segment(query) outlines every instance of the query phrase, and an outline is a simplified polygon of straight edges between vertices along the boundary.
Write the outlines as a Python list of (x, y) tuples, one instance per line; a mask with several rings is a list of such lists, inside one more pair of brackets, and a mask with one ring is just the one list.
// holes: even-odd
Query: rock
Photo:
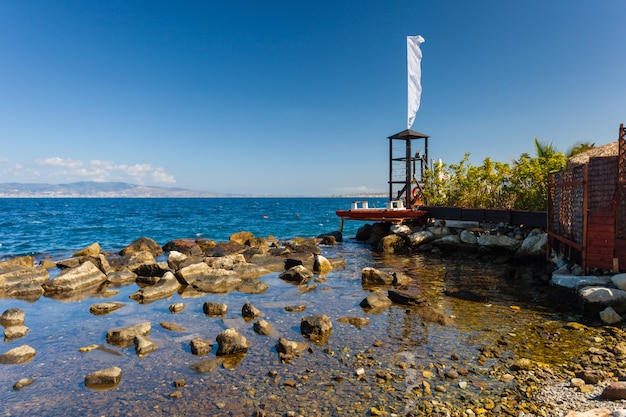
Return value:
[(333, 269), (333, 267), (329, 260), (325, 257), (321, 255), (316, 255), (314, 258), (313, 268), (313, 272), (316, 273), (321, 274), (325, 274), (329, 272)]
[(303, 342), (291, 341), (287, 339), (283, 338), (279, 338), (278, 342), (276, 345), (276, 350), (279, 354), (283, 363), (290, 363), (292, 359), (299, 356), (308, 349), (308, 345)]
[(531, 232), (528, 237), (523, 240), (520, 246), (516, 251), (515, 255), (521, 257), (530, 257), (534, 258), (545, 259), (547, 254), (548, 242), (548, 237), (547, 233), (536, 233), (534, 234)]
[(130, 295), (130, 298), (141, 303), (147, 303), (156, 300), (166, 298), (177, 292), (180, 289), (181, 285), (174, 275), (170, 272), (167, 272), (163, 277), (159, 279), (155, 285), (142, 288), (136, 292)]
[(251, 303), (247, 302), (243, 305), (242, 310), (242, 317), (245, 319), (252, 319), (258, 317), (262, 315), (262, 312), (255, 307), (251, 304)]
[(577, 292), (584, 287), (607, 286), (611, 284), (611, 280), (610, 277), (602, 276), (577, 276), (569, 274), (553, 273), (550, 282), (551, 285), (575, 292)]
[(210, 352), (211, 352), (213, 346), (209, 341), (199, 338), (193, 338), (190, 343), (191, 353), (198, 356), (204, 356)]
[(150, 353), (158, 349), (156, 343), (144, 336), (140, 335), (136, 335), (133, 339), (136, 353), (140, 357), (145, 357)]
[(194, 282), (193, 287), (198, 290), (204, 292), (221, 294), (230, 292), (234, 290), (242, 283), (242, 279), (237, 276), (233, 271), (219, 270), (213, 270), (216, 271), (222, 271), (226, 273), (207, 277), (202, 277)]
[(235, 233), (231, 235), (230, 234), (229, 240), (237, 243), (241, 245), (244, 245), (248, 242), (254, 238), (254, 237), (253, 233), (245, 231), (240, 231), (242, 232)]
[(476, 245), (478, 241), (478, 239), (476, 235), (470, 231), (465, 229), (459, 233), (459, 239), (461, 243), (472, 245)]
[(172, 331), (173, 331), (183, 332), (187, 330), (183, 327), (175, 323), (169, 322), (160, 322), (160, 326), (164, 329)]
[(208, 257), (203, 261), (213, 269), (220, 269), (231, 270), (237, 265), (247, 263), (243, 254), (232, 254), (234, 255), (229, 255), (217, 257)]
[(600, 396), (602, 399), (609, 400), (622, 400), (626, 399), (626, 381), (618, 381), (614, 382), (605, 387)]
[(612, 276), (611, 276), (610, 280), (618, 289), (626, 291), (626, 273), (619, 273), (621, 274), (616, 274)]
[(443, 313), (436, 309), (430, 306), (426, 305), (420, 305), (416, 310), (422, 321), (436, 323), (444, 326), (448, 325), (452, 323), (452, 318), (447, 316)]
[(272, 326), (270, 323), (263, 319), (259, 319), (253, 324), (253, 328), (256, 333), (262, 335), (270, 335), (272, 331)]
[(147, 277), (163, 277), (167, 273), (171, 271), (167, 263), (161, 262), (146, 262), (134, 266), (130, 268), (132, 272), (136, 273), (138, 276)]
[(223, 359), (219, 358), (213, 358), (211, 359), (202, 361), (195, 363), (190, 366), (190, 369), (200, 374), (207, 373), (211, 372), (218, 368)]
[(106, 275), (100, 271), (92, 262), (85, 262), (77, 267), (62, 271), (62, 273), (54, 279), (42, 285), (46, 293), (73, 292), (92, 288), (102, 284), (106, 281)]
[(524, 358), (518, 358), (511, 367), (511, 369), (517, 371), (521, 370), (525, 371), (529, 371), (532, 369), (533, 365), (532, 361), (530, 359)]
[(599, 312), (601, 320), (606, 324), (612, 325), (622, 321), (622, 317), (611, 307), (610, 306)]
[(395, 289), (389, 289), (388, 292), (388, 296), (391, 301), (398, 304), (413, 306), (418, 306), (423, 305), (427, 303), (427, 299), (422, 295), (418, 293)]
[(137, 335), (142, 336), (146, 336), (150, 333), (151, 327), (149, 322), (145, 322), (134, 325), (122, 328), (114, 329), (108, 331), (106, 337), (107, 342), (110, 344), (122, 347), (126, 347), (129, 346)]
[(413, 282), (412, 278), (405, 274), (401, 272), (394, 272), (393, 274), (392, 272), (393, 278), (393, 283), (392, 283), (394, 287), (398, 287), (399, 286), (404, 287), (408, 286)]
[(404, 238), (398, 235), (392, 234), (383, 237), (379, 242), (377, 249), (384, 253), (400, 253), (406, 251), (406, 242)]
[(250, 294), (262, 294), (269, 289), (269, 285), (265, 282), (257, 280), (244, 280), (237, 286), (236, 291), (243, 293)]
[(35, 357), (36, 353), (35, 349), (27, 345), (24, 345), (17, 347), (10, 350), (0, 356), (0, 364), (20, 364), (25, 363), (31, 361)]
[(213, 247), (204, 250), (204, 254), (209, 257), (220, 257), (229, 255), (233, 255), (245, 252), (250, 247), (245, 245), (238, 243), (234, 241), (229, 241), (227, 242), (220, 242), (216, 243)]
[(206, 315), (211, 316), (223, 316), (227, 313), (228, 307), (225, 303), (211, 302), (205, 302), (203, 305), (203, 310)]
[(400, 224), (392, 224), (390, 227), (389, 232), (393, 234), (398, 235), (402, 237), (408, 237), (412, 232), (411, 228), (409, 226)]
[(245, 279), (255, 279), (265, 275), (271, 272), (271, 271), (261, 266), (247, 263), (240, 263), (233, 265), (232, 269), (240, 278)]
[(290, 312), (302, 312), (306, 310), (306, 306), (304, 305), (296, 305), (294, 306), (285, 306), (284, 309), (285, 311)]
[(106, 281), (107, 282), (115, 286), (120, 286), (135, 282), (136, 278), (137, 278), (137, 274), (127, 270), (119, 270), (121, 271), (116, 271), (108, 274)]
[(106, 302), (104, 303), (98, 303), (91, 306), (89, 310), (91, 314), (96, 315), (105, 315), (120, 308), (126, 304), (119, 302)]
[(177, 271), (175, 275), (181, 284), (186, 285), (192, 285), (197, 280), (206, 276), (210, 276), (212, 274), (213, 270), (209, 265), (203, 262), (190, 265), (184, 267)]
[(34, 267), (34, 258), (31, 256), (18, 256), (6, 260), (0, 261), (0, 272), (1, 274), (12, 271), (24, 269), (29, 269)]
[(25, 337), (29, 330), (29, 328), (23, 325), (17, 325), (15, 326), (6, 327), (4, 331), (5, 339), (5, 341), (12, 340), (18, 338)]
[(9, 308), (3, 312), (3, 313), (0, 317), (0, 325), (6, 327), (19, 325), (23, 325), (25, 320), (25, 314), (23, 310), (19, 308)]
[(392, 305), (392, 302), (383, 291), (376, 291), (369, 295), (363, 300), (361, 301), (360, 306), (364, 309), (383, 310), (387, 308)]
[(122, 370), (118, 367), (112, 367), (107, 369), (96, 371), (86, 376), (84, 383), (87, 388), (96, 389), (109, 389), (114, 388), (120, 383), (122, 375)]
[(613, 308), (618, 314), (626, 313), (626, 291), (616, 289), (601, 287), (585, 287), (579, 291), (579, 296), (583, 304), (583, 310), (585, 314), (595, 315), (598, 312), (609, 306)]
[[(168, 260), (168, 264), (172, 254), (184, 254), (186, 258), (186, 256), (194, 256), (201, 255), (203, 251), (199, 244), (195, 240), (189, 239), (176, 239), (166, 243), (162, 248), (164, 252), (169, 253)], [(178, 255), (174, 255), (175, 257)]]
[(76, 252), (72, 255), (73, 257), (90, 256), (96, 256), (101, 254), (102, 250), (100, 244), (97, 242), (94, 243)]
[(49, 281), (50, 277), (48, 271), (42, 266), (13, 270), (0, 273), (0, 294), (4, 293), (5, 294), (9, 293), (11, 290), (17, 286), (27, 284), (32, 284), (35, 286), (40, 286)]
[(173, 314), (177, 314), (183, 311), (185, 307), (185, 304), (181, 302), (176, 302), (178, 303), (174, 303), (169, 306), (169, 311)]
[(155, 257), (160, 256), (163, 252), (162, 248), (152, 239), (145, 237), (141, 237), (126, 247), (122, 249), (119, 253), (121, 256), (125, 256), (145, 251), (149, 252)]
[(241, 353), (246, 353), (249, 347), (249, 341), (242, 335), (233, 328), (222, 331), (216, 338), (218, 345), (218, 349), (216, 355), (220, 356)]
[(279, 277), (284, 280), (290, 282), (298, 284), (307, 284), (314, 275), (314, 273), (306, 268), (302, 265), (297, 265), (290, 268), (286, 271), (280, 274)]
[(370, 267), (362, 268), (361, 277), (362, 286), (368, 287), (373, 286), (391, 286), (394, 281), (394, 275), (390, 273), (378, 270), (378, 269)]
[(355, 317), (342, 317), (338, 319), (337, 318), (337, 322), (342, 323), (347, 323), (353, 325), (357, 327), (362, 328), (370, 324), (371, 320), (369, 318)]
[(300, 329), (302, 334), (305, 338), (315, 342), (324, 343), (330, 338), (332, 331), (332, 322), (328, 316), (321, 314), (322, 315), (306, 316), (301, 319)]
[(409, 246), (416, 248), (423, 244), (425, 244), (437, 238), (431, 232), (427, 231), (419, 231), (408, 236)]
[(503, 249), (507, 250), (511, 252), (515, 252), (521, 245), (520, 241), (505, 235), (493, 235), (484, 233), (479, 236), (477, 241), (478, 245), (489, 248), (498, 249)]
[(30, 378), (22, 378), (14, 384), (13, 387), (14, 390), (20, 390), (34, 383), (36, 379)]

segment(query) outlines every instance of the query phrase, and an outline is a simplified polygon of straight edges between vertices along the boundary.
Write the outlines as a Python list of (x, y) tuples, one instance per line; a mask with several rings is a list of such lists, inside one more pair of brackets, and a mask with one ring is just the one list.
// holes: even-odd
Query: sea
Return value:
[[(545, 363), (561, 363), (582, 353), (581, 332), (570, 334), (559, 325), (573, 318), (555, 307), (542, 286), (529, 277), (533, 274), (531, 265), (512, 265), (494, 258), (461, 253), (419, 252), (401, 255), (379, 253), (353, 237), (364, 222), (345, 221), (342, 243), (321, 247), (324, 257), (343, 260), (344, 264), (302, 286), (282, 280), (278, 271), (258, 277), (270, 287), (261, 294), (232, 293), (214, 294), (180, 291), (165, 299), (141, 305), (130, 297), (142, 284), (111, 287), (69, 298), (42, 296), (34, 300), (0, 297), (0, 314), (10, 308), (23, 309), (28, 333), (23, 337), (0, 342), (0, 355), (25, 344), (36, 350), (35, 358), (24, 364), (0, 364), (0, 417), (31, 416), (208, 416), (293, 415), (314, 416), (403, 415), (420, 409), (425, 398), (422, 388), (425, 380), (438, 389), (428, 398), (464, 410), (471, 404), (479, 404), (488, 394), (497, 401), (510, 395), (515, 383), (503, 382), (498, 377), (515, 358), (526, 357)], [(274, 236), (280, 243), (299, 237), (310, 238), (339, 230), (340, 222), (334, 211), (349, 208), (352, 198), (141, 198), (9, 198), (0, 200), (0, 259), (30, 254), (36, 261), (64, 259), (97, 241), (105, 252), (114, 254), (140, 237), (149, 237), (161, 245), (178, 238), (204, 238), (225, 242), (235, 232), (248, 231), (259, 237)], [(376, 289), (362, 287), (362, 269), (370, 267), (410, 277), (411, 283), (406, 290), (423, 294), (432, 308), (449, 317), (453, 323), (446, 325), (429, 321), (415, 308), (395, 304), (380, 312), (365, 311), (359, 303)], [(138, 357), (133, 346), (122, 348), (107, 344), (106, 331), (148, 321), (152, 327), (149, 337), (159, 348), (145, 357)], [(233, 327), (251, 343), (247, 354), (234, 358), (216, 358), (216, 338), (219, 333)], [(326, 314), (333, 324), (331, 339), (322, 344), (306, 341), (299, 330), (303, 316)], [(83, 382), (88, 373), (117, 366), (122, 370), (121, 383), (107, 390), (88, 389)], [(273, 329), (270, 335), (258, 335), (240, 313), (246, 301), (254, 305)], [(309, 348), (299, 357), (284, 363), (275, 348), (279, 338), (306, 343)], [(120, 302), (123, 307), (101, 317), (89, 313), (91, 305), (104, 302)], [(204, 302), (220, 302), (229, 306), (225, 317), (207, 317), (203, 311)], [(213, 350), (202, 358), (191, 353), (190, 342), (197, 337), (213, 344)], [(446, 291), (468, 290), (483, 296), (481, 303), (447, 296)], [(441, 376), (449, 369), (468, 370), (455, 380)], [(205, 374), (194, 370), (202, 361), (214, 361)], [(483, 351), (498, 347), (498, 355), (479, 361)], [(184, 303), (184, 311), (174, 315), (169, 308), (174, 303)], [(542, 335), (554, 331), (560, 336), (547, 345)], [(14, 384), (25, 377), (33, 383), (17, 391)], [(368, 199), (370, 207), (384, 207), (384, 200)], [(161, 323), (174, 323), (183, 330), (174, 331)], [(50, 270), (51, 280), (60, 273), (58, 268)], [(301, 307), (295, 313), (288, 306)]]
[[(140, 237), (149, 237), (162, 245), (173, 239), (184, 238), (205, 238), (220, 241), (228, 240), (231, 234), (242, 231), (248, 231), (259, 237), (273, 236), (280, 239), (287, 239), (295, 237), (312, 237), (340, 229), (340, 222), (334, 211), (349, 208), (351, 199), (344, 198), (108, 198), (5, 198), (0, 200), (0, 258), (19, 255), (52, 256), (65, 256), (97, 241), (105, 251), (118, 251)], [(346, 222), (344, 229), (345, 236), (353, 236), (362, 222)], [(370, 205), (384, 207), (384, 200), (370, 199)]]

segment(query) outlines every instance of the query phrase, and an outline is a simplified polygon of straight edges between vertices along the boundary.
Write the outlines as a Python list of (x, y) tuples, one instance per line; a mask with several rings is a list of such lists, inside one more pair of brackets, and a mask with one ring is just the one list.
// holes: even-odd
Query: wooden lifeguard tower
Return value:
[[(407, 129), (389, 137), (389, 201), (398, 200), (404, 201), (406, 209), (412, 209), (424, 204), (421, 191), (424, 185), (424, 175), (425, 171), (428, 167), (428, 140), (429, 136), (419, 132)], [(423, 148), (418, 149), (411, 143), (415, 140), (423, 140)]]

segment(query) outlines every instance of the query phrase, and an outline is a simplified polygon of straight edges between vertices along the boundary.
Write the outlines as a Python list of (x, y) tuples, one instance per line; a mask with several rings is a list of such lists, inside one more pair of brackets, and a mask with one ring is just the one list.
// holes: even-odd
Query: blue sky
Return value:
[(408, 0), (386, 1), (94, 1), (0, 0), (0, 182), (122, 181), (224, 193), (313, 196), (388, 190), (388, 137), (406, 128), (406, 35), (423, 35), (422, 100), (413, 129), (430, 135), (430, 157), (456, 164), (467, 151), (476, 166), (486, 157), (505, 163), (525, 152), (532, 153), (534, 136), (565, 151), (577, 142), (588, 141), (601, 145), (616, 140), (620, 123), (626, 123), (626, 2), (621, 0), (593, 1)]

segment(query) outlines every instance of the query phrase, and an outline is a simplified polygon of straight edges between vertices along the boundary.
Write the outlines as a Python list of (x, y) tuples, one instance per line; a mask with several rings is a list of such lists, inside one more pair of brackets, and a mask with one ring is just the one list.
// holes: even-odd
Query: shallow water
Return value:
[[(542, 286), (534, 281), (509, 279), (511, 268), (464, 255), (452, 256), (422, 255), (402, 256), (373, 254), (369, 247), (347, 238), (341, 245), (323, 248), (325, 257), (345, 257), (347, 267), (329, 272), (311, 292), (281, 280), (275, 272), (260, 278), (271, 287), (261, 295), (234, 293), (226, 295), (204, 294), (196, 298), (184, 298), (184, 293), (148, 304), (138, 304), (127, 297), (138, 289), (135, 283), (121, 288), (105, 301), (121, 301), (125, 306), (105, 316), (94, 316), (87, 311), (92, 304), (106, 300), (93, 296), (77, 301), (62, 301), (43, 297), (34, 302), (0, 298), (0, 312), (15, 306), (25, 310), (28, 336), (0, 344), (0, 353), (26, 343), (38, 351), (34, 360), (25, 364), (0, 366), (0, 416), (53, 415), (79, 416), (174, 415), (251, 415), (257, 409), (264, 409), (270, 415), (284, 415), (288, 410), (308, 415), (338, 416), (367, 415), (371, 407), (403, 415), (423, 399), (412, 390), (424, 378), (447, 389), (432, 398), (462, 404), (466, 396), (496, 393), (507, 385), (489, 376), (490, 369), (515, 357), (527, 357), (554, 364), (579, 354), (584, 347), (579, 334), (568, 334), (560, 325), (571, 318), (554, 309)], [(82, 222), (59, 207), (42, 204), (37, 210), (51, 216), (46, 233), (34, 231), (42, 217), (25, 214), (22, 219), (4, 220), (3, 231), (29, 229), (35, 239), (25, 241), (3, 234), (5, 254), (36, 253), (39, 257), (63, 255), (94, 242), (94, 236), (107, 236), (103, 246), (117, 250), (143, 235), (154, 237), (162, 244), (173, 238), (195, 235), (224, 240), (234, 231), (249, 230), (243, 218), (229, 217), (230, 224), (206, 225), (190, 214), (198, 201), (167, 206), (152, 199), (137, 205), (122, 226), (114, 220), (118, 200), (100, 200), (87, 222)], [(432, 306), (455, 319), (448, 327), (424, 321), (414, 308), (395, 305), (378, 314), (365, 313), (358, 304), (370, 293), (361, 287), (361, 269), (368, 266), (405, 273), (413, 279), (411, 289), (425, 294)], [(326, 209), (311, 215), (319, 201), (294, 216), (294, 205), (285, 201), (263, 201), (254, 210), (255, 224), (264, 225), (264, 216), (282, 219), (271, 224), (279, 233), (257, 226), (256, 235), (311, 236), (338, 228), (331, 209), (336, 202), (324, 202)], [(206, 358), (191, 355), (189, 343), (194, 336), (213, 341), (219, 332), (232, 326), (250, 340), (250, 348), (239, 364), (225, 364), (212, 372), (200, 375), (189, 368), (191, 364), (215, 357), (216, 346)], [(325, 345), (310, 344), (312, 350), (288, 364), (281, 364), (275, 347), (278, 337), (304, 342), (299, 329), (302, 316), (325, 313), (333, 320), (333, 335)], [(153, 329), (149, 336), (160, 348), (142, 359), (136, 356), (134, 348), (117, 348), (106, 344), (105, 335), (108, 330), (149, 320)], [(123, 371), (121, 383), (115, 389), (96, 391), (83, 386), (87, 373), (117, 365)], [(252, 323), (241, 319), (241, 308), (247, 300), (262, 311), (262, 317), (273, 325), (273, 335), (261, 336), (252, 331)], [(505, 334), (509, 342), (502, 355), (477, 365), (481, 348), (497, 344)], [(443, 290), (469, 289), (489, 298), (486, 302), (472, 302), (445, 296)], [(225, 318), (206, 317), (201, 308), (205, 301), (220, 301), (230, 306)], [(156, 207), (162, 210), (150, 223), (164, 222), (168, 227), (128, 222), (129, 217), (140, 219)], [(455, 381), (437, 377), (439, 370), (466, 368), (471, 372)], [(348, 316), (369, 317), (372, 323), (362, 329), (336, 320)], [(14, 383), (27, 376), (37, 381), (18, 392), (11, 389)], [(120, 356), (100, 349), (81, 353), (79, 348), (94, 344), (109, 346)], [(166, 331), (158, 323), (171, 321), (187, 329), (182, 332)], [(179, 314), (171, 314), (168, 308), (173, 302), (185, 302), (186, 308)], [(376, 371), (390, 373), (393, 378), (383, 384), (377, 380)], [(288, 313), (284, 306), (307, 305), (303, 313)], [(546, 343), (545, 334), (553, 335), (558, 328), (559, 340)], [(172, 383), (184, 379), (186, 386), (177, 390)], [(462, 392), (457, 388), (460, 381), (470, 382)], [(112, 208), (106, 215), (98, 214), (102, 207)], [(364, 377), (357, 378), (357, 369), (364, 368)], [(178, 390), (182, 398), (169, 397)], [(212, 201), (214, 213), (221, 207)]]

